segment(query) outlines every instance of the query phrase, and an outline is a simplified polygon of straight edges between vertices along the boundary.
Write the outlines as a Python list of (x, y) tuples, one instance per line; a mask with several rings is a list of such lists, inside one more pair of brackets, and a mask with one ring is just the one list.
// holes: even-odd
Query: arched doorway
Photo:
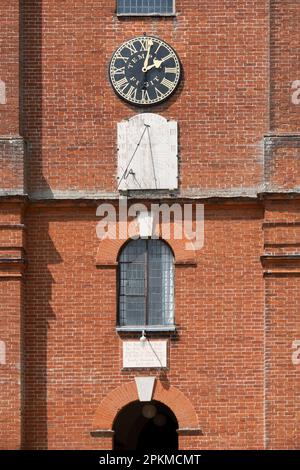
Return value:
[(142, 451), (147, 450), (178, 450), (178, 433), (177, 435), (178, 424), (177, 420), (172, 410), (162, 403), (157, 401), (153, 401), (146, 403), (134, 401), (124, 407), (118, 414), (114, 422), (113, 428), (114, 432), (114, 450), (138, 450)]

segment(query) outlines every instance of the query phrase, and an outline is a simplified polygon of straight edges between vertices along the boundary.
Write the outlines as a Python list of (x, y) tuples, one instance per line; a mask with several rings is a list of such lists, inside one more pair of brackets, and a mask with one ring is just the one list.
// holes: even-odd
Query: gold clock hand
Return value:
[(152, 69), (152, 68), (157, 67), (155, 68), (160, 68), (160, 67), (162, 63), (162, 61), (157, 59), (154, 59), (153, 64), (149, 66), (146, 67), (146, 70), (143, 69), (144, 72), (145, 70), (145, 72)]
[(150, 70), (156, 66), (153, 64), (149, 66), (148, 66), (145, 68), (143, 68), (143, 72), (146, 72)]
[(149, 59), (151, 48), (153, 44), (153, 40), (151, 39), (149, 39), (148, 44), (148, 48), (146, 56), (144, 63), (143, 69), (142, 70), (143, 72), (147, 72), (147, 70)]

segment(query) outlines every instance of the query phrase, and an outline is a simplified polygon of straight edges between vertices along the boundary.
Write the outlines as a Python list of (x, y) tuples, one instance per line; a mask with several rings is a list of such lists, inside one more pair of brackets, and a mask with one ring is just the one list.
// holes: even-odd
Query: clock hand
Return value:
[(155, 64), (153, 64), (149, 66), (145, 69), (145, 72), (150, 70), (155, 67)]
[(143, 89), (146, 89), (148, 84), (147, 73), (148, 70), (146, 70), (143, 74), (143, 78), (141, 82), (142, 87), (141, 85), (142, 90)]
[(147, 71), (150, 70), (155, 67), (157, 68), (161, 68), (160, 67), (162, 63), (162, 61), (157, 59), (154, 59), (153, 64), (149, 66), (146, 67), (146, 70), (143, 69), (143, 71)]
[(153, 40), (151, 39), (149, 39), (148, 44), (148, 48), (142, 71), (145, 72), (147, 71), (148, 63), (149, 61), (150, 51), (153, 44)]
[(141, 83), (142, 86), (141, 89), (146, 89), (147, 87), (148, 82), (147, 77), (147, 73), (144, 73), (144, 81), (142, 82)]

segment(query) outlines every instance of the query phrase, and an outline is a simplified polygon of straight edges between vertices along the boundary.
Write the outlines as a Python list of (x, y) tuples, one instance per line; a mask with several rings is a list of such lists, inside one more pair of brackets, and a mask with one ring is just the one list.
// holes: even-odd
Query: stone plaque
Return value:
[(0, 103), (1, 105), (5, 105), (6, 103), (6, 89), (5, 84), (0, 78)]
[(138, 341), (123, 341), (123, 368), (163, 368), (167, 367), (167, 340), (147, 340), (144, 342)]
[(118, 189), (123, 190), (152, 190), (159, 189), (172, 190), (178, 188), (178, 133), (177, 122), (173, 121), (168, 121), (164, 117), (151, 113), (143, 113), (133, 117), (128, 120), (118, 123)]
[(0, 341), (0, 365), (5, 365), (6, 363), (6, 349), (4, 341)]

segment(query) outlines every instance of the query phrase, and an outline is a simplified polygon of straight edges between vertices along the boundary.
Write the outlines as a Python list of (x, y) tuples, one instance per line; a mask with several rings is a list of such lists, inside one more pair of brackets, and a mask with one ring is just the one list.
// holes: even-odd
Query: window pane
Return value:
[(144, 257), (146, 250), (146, 241), (141, 239), (140, 239), (129, 242), (122, 251), (120, 258), (120, 262), (128, 262), (137, 261), (144, 262)]
[(120, 326), (145, 326), (145, 297), (136, 297), (120, 297)]
[(174, 291), (174, 265), (173, 254), (170, 248), (163, 242), (159, 240), (143, 240), (139, 239), (128, 243), (123, 250), (119, 259), (119, 322), (120, 326), (166, 325), (174, 325), (174, 307), (173, 303)]
[(174, 0), (118, 0), (117, 5), (117, 13), (120, 14), (170, 14), (174, 13)]
[(144, 269), (145, 271), (144, 263), (135, 263), (133, 262), (121, 267), (123, 272), (126, 268), (126, 273), (124, 277), (123, 284), (120, 288), (124, 288), (124, 294), (128, 296), (131, 295), (145, 295), (145, 284)]
[(119, 293), (120, 297), (119, 302), (119, 322), (120, 326), (139, 325), (144, 325), (145, 321), (145, 309), (146, 305), (145, 294), (145, 273), (146, 251), (146, 240), (136, 240), (128, 243), (122, 251), (119, 261)]
[(149, 325), (172, 325), (174, 322), (174, 307), (173, 303), (174, 287), (173, 255), (170, 249), (164, 242), (157, 240), (149, 240), (148, 267), (148, 272), (149, 276), (148, 281), (148, 321)]

